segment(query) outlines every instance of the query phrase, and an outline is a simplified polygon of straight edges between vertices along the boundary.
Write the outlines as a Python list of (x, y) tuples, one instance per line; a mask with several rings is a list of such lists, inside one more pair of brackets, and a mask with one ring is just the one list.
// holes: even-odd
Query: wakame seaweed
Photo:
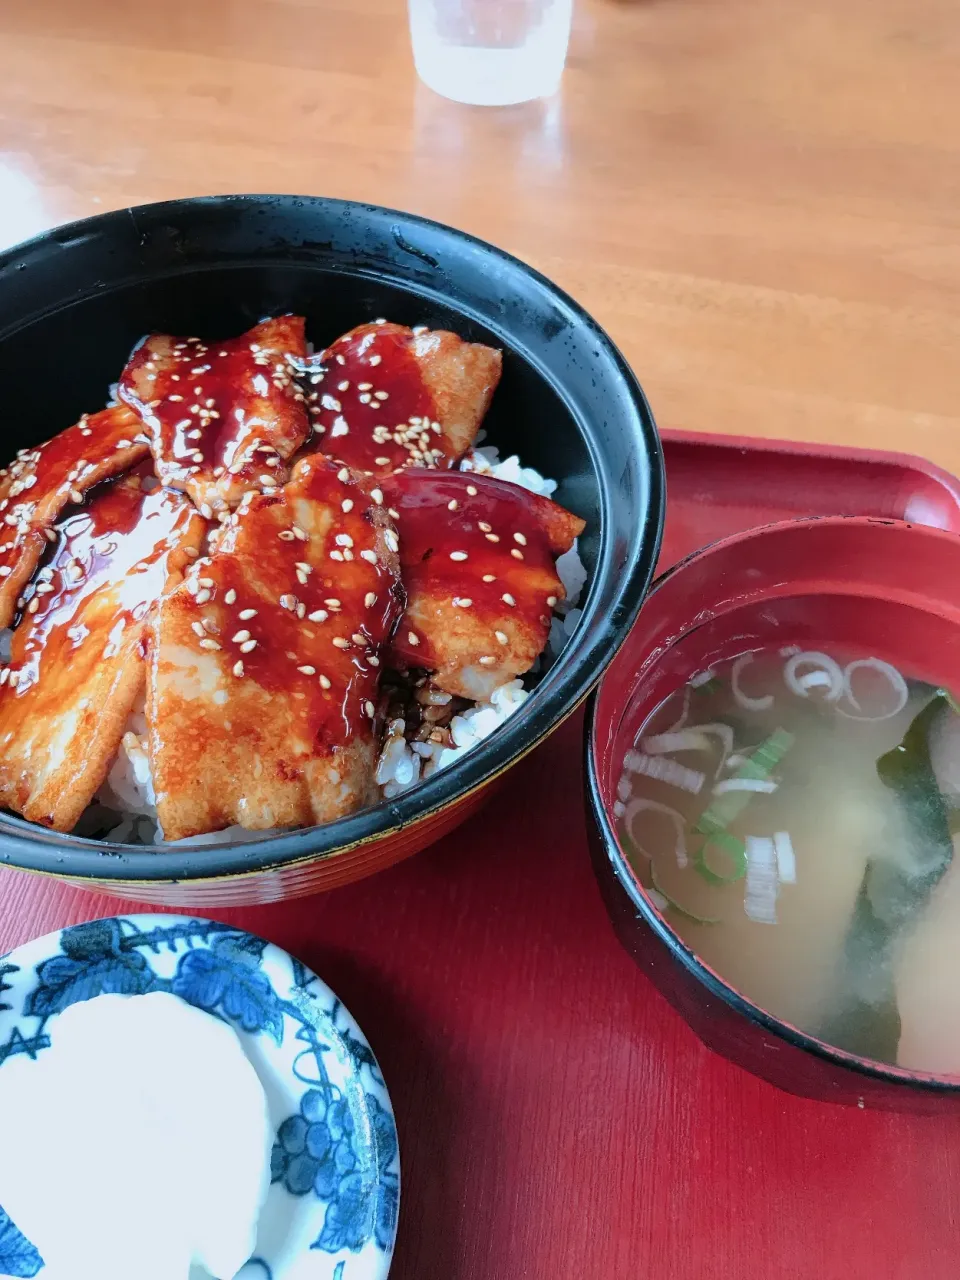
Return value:
[(895, 1063), (901, 1029), (893, 970), (893, 944), (899, 932), (923, 909), (952, 861), (951, 817), (936, 780), (930, 754), (930, 731), (937, 716), (957, 706), (949, 693), (940, 689), (914, 718), (899, 745), (879, 758), (876, 768), (880, 781), (894, 793), (912, 839), (897, 859), (879, 856), (868, 860), (845, 941), (841, 988), (844, 1000), (827, 1019), (820, 1033), (823, 1039), (848, 1051)]

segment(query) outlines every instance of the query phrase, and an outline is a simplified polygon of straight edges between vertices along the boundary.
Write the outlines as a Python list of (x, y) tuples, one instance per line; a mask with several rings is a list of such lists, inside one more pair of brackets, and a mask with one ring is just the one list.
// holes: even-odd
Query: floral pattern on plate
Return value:
[[(256, 1252), (236, 1280), (382, 1280), (388, 1274), (395, 1238), (399, 1199), (399, 1160), (396, 1128), (384, 1080), (368, 1042), (340, 1001), (310, 970), (275, 946), (230, 925), (197, 918), (144, 914), (91, 921), (33, 941), (0, 958), (0, 1067), (15, 1054), (35, 1058), (50, 1046), (50, 1022), (68, 1006), (100, 995), (169, 992), (233, 1026), (263, 1082), (276, 1135), (271, 1162), (271, 1188), (259, 1222)], [(43, 1278), (43, 1259), (0, 1207), (0, 1276)]]

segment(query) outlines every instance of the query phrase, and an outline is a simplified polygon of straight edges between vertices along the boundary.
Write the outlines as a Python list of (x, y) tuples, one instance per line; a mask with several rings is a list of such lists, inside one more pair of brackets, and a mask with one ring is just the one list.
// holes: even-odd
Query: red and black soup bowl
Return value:
[(960, 539), (955, 534), (895, 521), (839, 517), (791, 521), (752, 530), (713, 544), (681, 562), (656, 582), (632, 631), (590, 702), (585, 737), (585, 782), (591, 817), (591, 849), (596, 875), (617, 935), (636, 961), (707, 1046), (755, 1074), (791, 1092), (824, 1100), (902, 1110), (930, 1111), (960, 1105), (960, 1077), (911, 1071), (846, 1052), (788, 1024), (746, 997), (691, 949), (653, 902), (631, 866), (617, 830), (614, 808), (625, 752), (633, 747), (642, 725), (661, 702), (697, 674), (746, 652), (768, 646), (869, 653), (920, 680), (960, 688)]

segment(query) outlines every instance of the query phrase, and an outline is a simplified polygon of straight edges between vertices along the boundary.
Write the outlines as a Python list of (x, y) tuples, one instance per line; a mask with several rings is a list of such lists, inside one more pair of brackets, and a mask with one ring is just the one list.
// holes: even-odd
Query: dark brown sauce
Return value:
[(358, 732), (371, 732), (380, 668), (380, 654), (403, 607), (395, 557), (385, 547), (367, 496), (347, 469), (319, 454), (300, 460), (288, 484), (279, 494), (255, 497), (236, 512), (219, 549), (196, 566), (182, 592), (193, 596), (189, 625), (209, 629), (196, 643), (212, 638), (240, 690), (247, 679), (286, 701), (291, 719), (311, 741), (317, 754), (350, 741)]
[[(546, 641), (552, 609), (563, 591), (555, 570), (555, 547), (566, 551), (584, 523), (553, 503), (506, 482), (465, 472), (409, 469), (381, 481), (388, 507), (396, 512), (403, 580), (411, 598), (420, 593), (470, 609), (471, 617), (494, 634), (498, 620), (506, 617), (522, 619)], [(413, 645), (402, 623), (392, 644), (392, 653), (410, 665), (421, 665), (425, 655), (423, 641)], [(570, 533), (567, 539), (560, 538), (561, 525)]]
[(244, 488), (265, 489), (284, 482), (283, 462), (305, 439), (309, 431), (303, 396), (292, 375), (290, 360), (301, 363), (305, 353), (303, 317), (285, 316), (265, 322), (234, 339), (206, 342), (194, 337), (149, 336), (136, 349), (121, 376), (118, 395), (135, 409), (151, 432), (158, 475), (165, 484), (190, 490), (193, 484), (216, 485), (225, 492), (232, 486), (237, 501)]
[[(19, 699), (39, 685), (69, 683), (71, 656), (81, 645), (97, 645), (107, 658), (127, 627), (142, 620), (159, 596), (167, 579), (169, 553), (192, 510), (184, 497), (159, 488), (149, 463), (143, 463), (122, 479), (104, 483), (79, 510), (73, 509), (55, 527), (56, 541), (47, 560), (23, 594), (23, 610), (13, 636), (9, 676), (4, 683), (4, 701), (13, 693)], [(155, 485), (150, 493), (141, 488), (144, 480)]]
[(19, 452), (16, 459), (0, 473), (0, 578), (7, 578), (14, 572), (24, 548), (23, 541), (29, 530), (46, 529), (64, 506), (81, 498), (86, 489), (106, 474), (117, 474), (145, 452), (147, 447), (138, 417), (127, 406), (116, 406), (83, 418), (45, 443)]
[(317, 448), (354, 468), (375, 475), (385, 475), (401, 467), (446, 464), (447, 448), (437, 420), (436, 404), (424, 381), (418, 361), (410, 349), (412, 331), (401, 326), (368, 324), (351, 331), (332, 344), (320, 357), (320, 368), (308, 376), (308, 402)]

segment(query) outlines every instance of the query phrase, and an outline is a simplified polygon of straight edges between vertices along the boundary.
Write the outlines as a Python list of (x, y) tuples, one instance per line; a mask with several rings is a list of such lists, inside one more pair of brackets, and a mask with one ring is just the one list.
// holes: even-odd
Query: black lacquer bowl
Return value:
[(63, 836), (0, 814), (0, 862), (143, 901), (197, 907), (280, 900), (346, 883), (402, 859), (451, 829), (477, 807), (484, 789), (563, 720), (595, 684), (635, 619), (656, 563), (665, 500), (662, 460), (652, 416), (635, 377), (600, 327), (566, 295), (517, 259), (456, 230), (391, 210), (329, 199), (286, 196), (235, 196), (190, 199), (118, 211), (56, 229), (0, 256), (0, 354), (5, 408), (1, 462), (102, 405), (133, 344), (149, 329), (217, 337), (238, 333), (266, 315), (291, 311), (307, 315), (309, 339), (320, 346), (356, 324), (381, 316), (403, 323), (443, 327), (504, 349), (503, 379), (486, 422), (489, 442), (561, 482), (556, 499), (588, 521), (579, 549), (591, 577), (582, 620), (562, 656), (515, 718), (464, 758), (405, 795), (335, 823), (246, 843), (187, 846), (156, 852)]

